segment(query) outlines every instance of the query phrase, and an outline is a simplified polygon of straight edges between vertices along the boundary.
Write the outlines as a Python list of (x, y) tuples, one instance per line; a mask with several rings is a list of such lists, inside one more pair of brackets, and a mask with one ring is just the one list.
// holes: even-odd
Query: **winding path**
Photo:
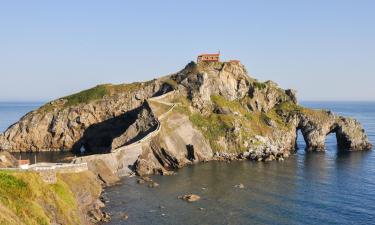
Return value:
[[(80, 163), (89, 162), (97, 159), (101, 159), (108, 162), (107, 165), (109, 165), (113, 171), (118, 171), (119, 175), (124, 176), (133, 174), (133, 172), (130, 168), (132, 167), (142, 153), (142, 145), (157, 135), (158, 135), (162, 127), (160, 120), (164, 119), (175, 107), (179, 103), (170, 103), (161, 100), (175, 93), (175, 91), (171, 91), (163, 95), (147, 99), (146, 101), (148, 102), (153, 113), (155, 117), (157, 124), (156, 128), (141, 139), (135, 142), (121, 147), (116, 149), (112, 150), (112, 152), (107, 154), (93, 155), (86, 156), (75, 158), (71, 163)], [(156, 112), (152, 108), (150, 102), (156, 102), (164, 105), (171, 106), (168, 110), (162, 114), (158, 116)], [(117, 163), (114, 161), (121, 161)]]
[[(157, 117), (155, 111), (154, 114), (156, 119), (157, 125), (156, 129), (153, 131), (147, 134), (146, 136), (139, 140), (135, 142), (119, 148), (113, 150), (112, 152), (116, 152), (119, 151), (133, 148), (139, 145), (140, 145), (146, 141), (147, 141), (153, 137), (154, 137), (160, 132), (161, 128), (162, 124), (161, 126), (160, 120), (161, 120), (167, 116), (174, 108), (177, 104), (173, 103), (169, 103), (164, 101), (159, 100), (175, 93), (175, 91), (172, 91), (160, 96), (150, 98), (146, 101), (152, 101), (160, 103), (166, 105), (171, 106), (168, 111)], [(150, 105), (151, 110), (153, 110), (151, 106)]]

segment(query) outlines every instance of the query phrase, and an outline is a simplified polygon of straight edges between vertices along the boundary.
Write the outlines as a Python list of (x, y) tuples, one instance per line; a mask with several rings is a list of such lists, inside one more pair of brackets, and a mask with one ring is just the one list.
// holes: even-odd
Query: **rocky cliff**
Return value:
[(48, 103), (40, 108), (25, 115), (21, 120), (10, 127), (0, 136), (0, 149), (11, 151), (45, 151), (68, 150), (77, 150), (83, 145), (92, 152), (99, 150), (101, 152), (108, 151), (112, 148), (116, 148), (133, 140), (153, 126), (152, 117), (147, 117), (147, 106), (143, 105), (145, 100), (155, 95), (159, 95), (169, 91), (168, 87), (158, 80), (154, 80), (149, 82), (118, 85), (100, 85), (73, 95), (61, 98)]
[(100, 162), (115, 173), (128, 166), (121, 162), (129, 161), (126, 157), (128, 150), (127, 145), (138, 143), (131, 152), (139, 152), (131, 168), (139, 174), (164, 173), (187, 164), (221, 158), (246, 158), (254, 160), (272, 160), (287, 157), (295, 150), (297, 130), (301, 130), (307, 145), (307, 150), (316, 151), (324, 151), (325, 136), (335, 132), (340, 149), (353, 150), (368, 150), (372, 147), (362, 127), (355, 119), (338, 116), (328, 111), (308, 109), (298, 105), (295, 91), (282, 89), (272, 81), (260, 82), (248, 75), (244, 66), (237, 62), (202, 62), (198, 64), (193, 62), (177, 73), (147, 82), (121, 85), (101, 85), (91, 89), (53, 101), (25, 116), (0, 136), (0, 149), (12, 151), (77, 150), (84, 148), (87, 152), (98, 153), (108, 153), (105, 158), (100, 155), (80, 160)]

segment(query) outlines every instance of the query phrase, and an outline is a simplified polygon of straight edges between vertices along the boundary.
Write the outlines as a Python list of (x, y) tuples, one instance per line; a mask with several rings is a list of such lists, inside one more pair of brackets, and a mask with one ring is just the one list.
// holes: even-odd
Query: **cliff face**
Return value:
[(186, 68), (170, 77), (174, 81), (175, 93), (173, 98), (169, 97), (166, 101), (178, 104), (175, 110), (166, 118), (161, 121), (164, 129), (144, 148), (143, 153), (138, 159), (135, 165), (136, 172), (141, 175), (153, 173), (164, 173), (168, 170), (178, 168), (192, 163), (214, 159), (223, 159), (244, 158), (261, 161), (270, 161), (287, 157), (295, 150), (297, 131), (301, 130), (307, 145), (307, 150), (316, 151), (324, 151), (325, 137), (331, 133), (336, 133), (338, 144), (341, 149), (354, 150), (368, 150), (372, 147), (362, 127), (356, 120), (335, 115), (327, 111), (306, 109), (297, 104), (296, 94), (295, 90), (284, 90), (280, 88), (272, 81), (262, 83), (248, 76), (244, 67), (237, 63), (203, 63), (198, 64), (190, 63)]
[[(225, 157), (237, 157), (255, 160), (272, 160), (289, 156), (295, 148), (297, 130), (302, 130), (308, 150), (324, 151), (325, 137), (330, 133), (336, 133), (338, 144), (342, 149), (355, 150), (368, 150), (372, 147), (361, 125), (354, 119), (341, 117), (326, 111), (306, 109), (298, 105), (295, 90), (282, 90), (272, 80), (262, 83), (249, 76), (244, 66), (236, 62), (203, 62), (196, 64), (192, 62), (179, 72), (159, 79), (143, 83), (123, 85), (103, 85), (54, 101), (27, 115), (0, 136), (0, 149), (12, 151), (73, 149), (77, 150), (83, 147), (88, 151), (100, 153), (116, 152), (105, 156), (89, 157), (79, 160), (93, 162), (112, 171), (123, 173), (130, 164), (131, 168), (140, 174), (160, 173), (192, 163)], [(135, 159), (130, 160), (126, 156), (130, 151)], [(135, 146), (126, 147), (132, 143), (139, 143)]]
[[(162, 94), (168, 90), (168, 87), (156, 80), (150, 82), (118, 85), (101, 85), (85, 91), (50, 102), (40, 108), (25, 115), (21, 120), (10, 127), (0, 136), (0, 149), (11, 151), (43, 151), (66, 150), (78, 150), (82, 144), (88, 145), (85, 147), (95, 151), (100, 147), (100, 151), (109, 151), (112, 147), (118, 147), (135, 138), (140, 133), (146, 130), (153, 124), (147, 117), (145, 121), (138, 121), (140, 114), (148, 114), (143, 104), (144, 100), (156, 95)], [(138, 129), (134, 130), (135, 125)]]

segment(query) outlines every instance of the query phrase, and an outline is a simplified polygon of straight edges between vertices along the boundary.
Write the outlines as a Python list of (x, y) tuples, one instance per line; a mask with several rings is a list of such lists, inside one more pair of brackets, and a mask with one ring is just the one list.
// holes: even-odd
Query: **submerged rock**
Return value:
[(148, 184), (149, 189), (150, 188), (154, 188), (159, 187), (159, 184), (155, 182), (152, 182)]
[(245, 187), (241, 182), (240, 184), (233, 186), (236, 188), (240, 189), (244, 189)]
[(121, 220), (125, 221), (128, 220), (129, 217), (127, 213), (125, 212), (120, 215)]
[(181, 199), (182, 199), (188, 202), (195, 202), (199, 200), (200, 200), (200, 196), (193, 194), (190, 194), (186, 195), (177, 197)]
[(146, 182), (144, 180), (140, 179), (138, 179), (137, 182), (139, 184), (144, 184)]

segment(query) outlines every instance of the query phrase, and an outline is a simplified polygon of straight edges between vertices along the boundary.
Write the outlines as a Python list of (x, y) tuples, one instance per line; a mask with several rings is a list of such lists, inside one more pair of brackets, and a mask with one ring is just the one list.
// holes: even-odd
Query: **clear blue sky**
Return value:
[(375, 1), (354, 0), (350, 1), (345, 0), (245, 1), (194, 1), (166, 1), (92, 1), (19, 1), (0, 1), (0, 101), (20, 101), (49, 100), (72, 93), (102, 83), (120, 83), (147, 80), (179, 70), (201, 52), (215, 52), (220, 50), (224, 59), (239, 58), (253, 76), (263, 81), (272, 79), (285, 88), (293, 88), (298, 90), (300, 100), (375, 100)]

